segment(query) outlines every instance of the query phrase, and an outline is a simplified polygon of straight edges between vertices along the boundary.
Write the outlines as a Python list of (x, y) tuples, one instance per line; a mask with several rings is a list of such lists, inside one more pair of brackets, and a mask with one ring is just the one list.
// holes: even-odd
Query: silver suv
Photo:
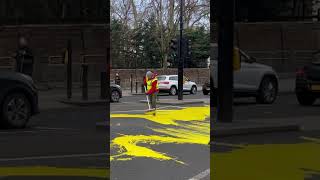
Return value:
[[(234, 71), (234, 97), (256, 97), (257, 103), (267, 104), (271, 104), (276, 100), (278, 92), (278, 78), (277, 74), (274, 69), (270, 66), (264, 65), (256, 62), (255, 58), (251, 57), (244, 52), (240, 50), (241, 60), (241, 67), (239, 71)], [(216, 94), (217, 85), (218, 80), (217, 75), (218, 75), (217, 66), (217, 56), (211, 60), (210, 66), (213, 77), (212, 76), (213, 86), (212, 85), (214, 94)], [(207, 93), (211, 90), (206, 87), (210, 87), (208, 84), (203, 86), (203, 91), (205, 95)]]

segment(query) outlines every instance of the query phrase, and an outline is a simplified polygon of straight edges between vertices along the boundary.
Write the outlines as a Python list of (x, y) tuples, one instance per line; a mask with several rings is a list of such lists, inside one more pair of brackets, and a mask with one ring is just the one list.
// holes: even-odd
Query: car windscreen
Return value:
[(158, 80), (161, 81), (166, 80), (166, 76), (158, 76)]

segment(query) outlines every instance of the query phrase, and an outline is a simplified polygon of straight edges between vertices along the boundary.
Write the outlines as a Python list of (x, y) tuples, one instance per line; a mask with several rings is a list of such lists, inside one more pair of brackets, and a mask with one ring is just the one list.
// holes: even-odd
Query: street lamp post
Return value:
[(182, 53), (183, 39), (183, 12), (184, 0), (180, 0), (180, 24), (179, 47), (178, 53), (179, 57), (178, 72), (178, 100), (183, 100), (183, 75), (184, 61), (184, 57), (182, 56), (183, 52)]

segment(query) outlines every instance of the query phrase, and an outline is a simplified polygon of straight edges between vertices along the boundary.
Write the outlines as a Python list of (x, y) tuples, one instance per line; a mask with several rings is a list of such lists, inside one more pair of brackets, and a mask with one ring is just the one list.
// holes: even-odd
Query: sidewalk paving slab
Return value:
[(107, 105), (107, 100), (105, 99), (98, 99), (100, 98), (92, 99), (84, 100), (80, 98), (75, 98), (69, 99), (66, 98), (62, 99), (57, 100), (62, 103), (67, 104), (79, 106), (87, 106), (98, 105), (96, 106), (101, 105)]

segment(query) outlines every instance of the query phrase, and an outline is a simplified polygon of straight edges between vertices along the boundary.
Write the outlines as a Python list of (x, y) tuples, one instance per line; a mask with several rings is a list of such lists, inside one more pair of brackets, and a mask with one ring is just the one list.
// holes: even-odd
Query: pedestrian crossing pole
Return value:
[(67, 49), (65, 53), (65, 62), (67, 65), (67, 98), (70, 99), (72, 98), (72, 47), (71, 40), (68, 40), (67, 47)]
[(233, 67), (233, 55), (234, 49), (233, 51), (234, 27), (234, 8), (235, 0), (216, 0), (217, 12), (218, 36), (218, 106), (217, 117), (218, 121), (223, 122), (232, 122), (233, 118)]
[(180, 0), (180, 28), (179, 43), (178, 54), (179, 58), (178, 69), (178, 100), (183, 100), (183, 73), (184, 63), (183, 48), (183, 14), (184, 0)]

